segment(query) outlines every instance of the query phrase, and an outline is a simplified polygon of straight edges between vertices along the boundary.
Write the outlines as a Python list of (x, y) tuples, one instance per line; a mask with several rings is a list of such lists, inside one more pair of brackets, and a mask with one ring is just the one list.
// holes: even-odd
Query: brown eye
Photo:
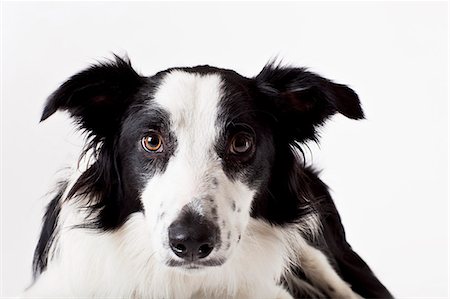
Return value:
[(229, 148), (230, 152), (237, 155), (249, 154), (253, 149), (253, 139), (249, 134), (245, 133), (237, 133), (232, 139)]
[(160, 134), (155, 132), (150, 132), (149, 134), (142, 139), (142, 145), (144, 149), (148, 152), (161, 152), (163, 147), (162, 146), (162, 138)]

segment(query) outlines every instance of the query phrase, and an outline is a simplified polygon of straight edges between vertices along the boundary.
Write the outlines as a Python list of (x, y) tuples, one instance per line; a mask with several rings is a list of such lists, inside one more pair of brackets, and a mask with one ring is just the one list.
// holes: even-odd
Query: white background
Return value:
[(58, 113), (42, 124), (38, 123), (45, 98), (69, 76), (99, 59), (110, 57), (112, 52), (129, 55), (133, 64), (142, 74), (149, 75), (168, 67), (208, 64), (234, 69), (246, 76), (256, 75), (268, 59), (278, 56), (288, 63), (308, 67), (324, 76), (350, 85), (360, 96), (368, 120), (357, 122), (336, 115), (324, 128), (321, 146), (311, 146), (314, 163), (323, 170), (321, 177), (331, 187), (351, 244), (372, 268), (384, 284), (399, 298), (422, 297), (446, 297), (448, 293), (448, 155), (448, 3), (327, 2), (273, 3), (101, 3), (10, 3), (3, 3), (2, 28), (2, 149), (1, 268), (2, 296), (17, 295), (31, 280), (31, 262), (40, 227), (40, 222), (47, 200), (43, 197), (58, 177), (57, 171), (77, 156), (82, 142), (65, 114)]

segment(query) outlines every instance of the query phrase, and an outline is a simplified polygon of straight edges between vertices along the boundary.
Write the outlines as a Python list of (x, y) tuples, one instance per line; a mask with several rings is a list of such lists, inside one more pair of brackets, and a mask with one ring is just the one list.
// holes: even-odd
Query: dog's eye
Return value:
[(142, 147), (148, 152), (160, 152), (164, 149), (163, 148), (162, 138), (160, 134), (152, 131), (143, 138), (142, 139)]
[(242, 155), (251, 153), (253, 150), (253, 140), (252, 136), (246, 133), (236, 133), (238, 134), (234, 135), (229, 146), (229, 151), (234, 154), (238, 155)]

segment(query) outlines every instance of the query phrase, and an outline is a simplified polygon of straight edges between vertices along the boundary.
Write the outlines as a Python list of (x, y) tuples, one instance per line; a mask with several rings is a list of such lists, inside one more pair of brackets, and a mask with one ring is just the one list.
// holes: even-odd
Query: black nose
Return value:
[(199, 214), (189, 209), (182, 212), (182, 213), (169, 227), (168, 231), (170, 246), (173, 252), (179, 257), (189, 261), (193, 261), (207, 257), (212, 251), (217, 242), (217, 238), (219, 234), (219, 230), (216, 225)]

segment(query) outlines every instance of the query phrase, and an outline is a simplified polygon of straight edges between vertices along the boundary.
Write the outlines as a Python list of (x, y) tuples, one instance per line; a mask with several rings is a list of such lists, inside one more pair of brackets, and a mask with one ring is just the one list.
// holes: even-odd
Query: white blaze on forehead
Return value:
[(210, 147), (217, 134), (216, 124), (218, 107), (219, 102), (221, 98), (221, 77), (217, 74), (202, 75), (194, 73), (190, 73), (178, 71), (173, 71), (166, 75), (154, 96), (154, 99), (159, 105), (170, 113), (171, 128), (175, 133), (177, 139), (189, 138), (191, 142), (195, 143), (197, 149), (199, 148)]

